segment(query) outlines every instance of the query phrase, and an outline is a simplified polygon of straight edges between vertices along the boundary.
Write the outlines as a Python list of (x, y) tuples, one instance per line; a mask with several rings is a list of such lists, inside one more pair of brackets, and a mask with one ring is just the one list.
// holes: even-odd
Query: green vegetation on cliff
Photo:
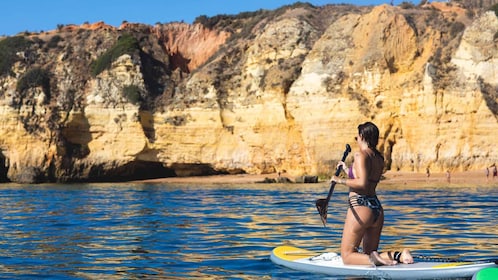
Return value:
[(22, 92), (30, 88), (37, 87), (41, 86), (45, 94), (49, 97), (50, 95), (50, 75), (48, 71), (43, 69), (39, 67), (34, 68), (30, 69), (18, 80), (17, 87), (17, 91)]
[(493, 10), (495, 14), (498, 18), (498, 4), (496, 4), (492, 6), (491, 8), (492, 12)]
[(94, 61), (92, 63), (91, 67), (92, 75), (96, 76), (106, 69), (110, 67), (113, 61), (119, 57), (125, 54), (132, 54), (136, 51), (140, 49), (139, 44), (136, 38), (129, 34), (123, 34), (111, 48)]
[(22, 55), (17, 53), (25, 51), (30, 46), (31, 42), (22, 36), (15, 36), (13, 37), (8, 37), (0, 41), (0, 75), (3, 75), (9, 73), (12, 66)]
[(128, 85), (123, 88), (123, 94), (127, 99), (131, 103), (136, 105), (139, 104), (140, 100), (141, 100), (140, 93), (141, 92), (139, 87), (135, 85)]

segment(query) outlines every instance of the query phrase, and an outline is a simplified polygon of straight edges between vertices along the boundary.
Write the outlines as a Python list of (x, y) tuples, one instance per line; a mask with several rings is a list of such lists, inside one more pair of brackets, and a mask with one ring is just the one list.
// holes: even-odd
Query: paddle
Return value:
[[(330, 189), (328, 195), (326, 199), (317, 199), (315, 203), (318, 211), (320, 215), (321, 220), (324, 226), (325, 227), (326, 227), (326, 223), (328, 207), (329, 202), (336, 184), (336, 182), (331, 182), (330, 187)], [(346, 148), (343, 155), (342, 159), (343, 163), (346, 159), (347, 155), (351, 152), (351, 148), (349, 144), (346, 144)], [(338, 166), (336, 172), (335, 171), (335, 176), (339, 176), (341, 170), (341, 166)]]

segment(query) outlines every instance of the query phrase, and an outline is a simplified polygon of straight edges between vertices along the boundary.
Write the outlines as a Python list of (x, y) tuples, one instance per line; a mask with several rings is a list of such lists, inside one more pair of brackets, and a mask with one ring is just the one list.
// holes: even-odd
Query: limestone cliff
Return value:
[(380, 149), (386, 154), (386, 169), (424, 171), (427, 166), (433, 171), (482, 169), (498, 160), (495, 137), (498, 130), (498, 18), (494, 12), (444, 3), (433, 3), (418, 7), (396, 7), (390, 6), (364, 7), (333, 5), (318, 7), (299, 3), (275, 10), (199, 19), (195, 24), (176, 23), (149, 25), (125, 23), (117, 28), (102, 23), (68, 26), (40, 34), (24, 34), (0, 39), (0, 112), (3, 121), (0, 127), (0, 179), (4, 181), (27, 182), (65, 181), (116, 181), (160, 177), (228, 173), (266, 173), (284, 170), (293, 175), (311, 174), (315, 175), (330, 174), (347, 143), (353, 144), (357, 124), (373, 120), (381, 130)]

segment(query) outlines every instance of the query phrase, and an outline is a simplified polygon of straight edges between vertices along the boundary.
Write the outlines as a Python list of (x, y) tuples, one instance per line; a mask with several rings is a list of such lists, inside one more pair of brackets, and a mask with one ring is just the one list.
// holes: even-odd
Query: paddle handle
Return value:
[[(349, 144), (346, 144), (346, 148), (343, 154), (341, 161), (345, 161), (348, 155), (351, 151), (351, 148)], [(338, 176), (340, 173), (342, 166), (338, 166), (335, 173), (335, 176)]]

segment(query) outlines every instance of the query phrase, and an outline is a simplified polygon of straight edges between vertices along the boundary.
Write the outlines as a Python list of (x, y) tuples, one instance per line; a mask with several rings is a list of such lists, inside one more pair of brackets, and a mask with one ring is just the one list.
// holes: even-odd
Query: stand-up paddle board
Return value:
[(471, 277), (477, 272), (483, 269), (491, 267), (498, 267), (497, 262), (493, 260), (478, 262), (467, 261), (463, 262), (437, 261), (428, 261), (416, 262), (412, 264), (399, 264), (391, 266), (357, 265), (344, 265), (339, 254), (335, 253), (319, 253), (308, 250), (290, 246), (280, 246), (273, 249), (270, 258), (275, 264), (296, 270), (316, 273), (320, 273), (335, 276), (357, 276), (380, 277), (390, 279), (427, 279), (442, 278)]

